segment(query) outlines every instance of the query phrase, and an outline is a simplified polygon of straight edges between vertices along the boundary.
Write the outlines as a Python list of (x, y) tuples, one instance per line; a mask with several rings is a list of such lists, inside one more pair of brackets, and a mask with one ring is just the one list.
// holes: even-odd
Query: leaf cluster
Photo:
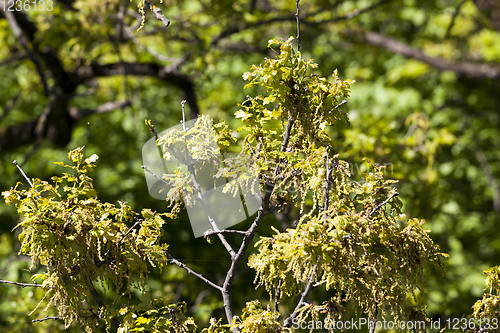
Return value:
[[(148, 268), (147, 262), (154, 267), (162, 267), (166, 263), (164, 251), (169, 247), (159, 241), (163, 231), (164, 217), (174, 217), (170, 214), (158, 214), (148, 209), (144, 209), (141, 216), (133, 211), (125, 202), (119, 202), (119, 206), (100, 202), (93, 187), (93, 181), (87, 173), (95, 167), (96, 155), (84, 159), (82, 147), (69, 152), (68, 156), (76, 165), (58, 164), (71, 169), (73, 172), (53, 177), (51, 182), (34, 179), (32, 188), (20, 189), (21, 183), (2, 194), (7, 204), (14, 204), (19, 212), (24, 218), (15, 228), (22, 228), (19, 237), (21, 244), (20, 253), (31, 256), (32, 266), (46, 266), (46, 273), (32, 275), (32, 281), (40, 279), (49, 299), (49, 305), (57, 305), (60, 318), (64, 320), (67, 328), (74, 320), (82, 320), (88, 329), (95, 325), (105, 311), (102, 306), (93, 283), (98, 282), (106, 289), (112, 288), (116, 294), (114, 303), (123, 295), (129, 293), (133, 287), (144, 289)], [(97, 310), (91, 302), (92, 298), (97, 304)]]

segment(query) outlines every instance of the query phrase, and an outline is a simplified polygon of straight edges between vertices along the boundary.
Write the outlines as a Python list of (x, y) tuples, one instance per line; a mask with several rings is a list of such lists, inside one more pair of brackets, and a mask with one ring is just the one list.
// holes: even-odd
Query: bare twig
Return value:
[(29, 284), (17, 282), (4, 280), (0, 280), (0, 283), (2, 283), (18, 285), (24, 288), (27, 287), (32, 287), (49, 288), (55, 288), (51, 286), (45, 287), (40, 284)]
[(149, 7), (155, 16), (156, 19), (161, 21), (164, 25), (166, 29), (169, 26), (170, 22), (170, 20), (165, 17), (162, 13), (162, 10), (156, 6), (151, 2), (147, 1), (144, 2), (149, 6)]
[(154, 177), (158, 179), (164, 183), (165, 184), (173, 187), (174, 185), (168, 182), (155, 174), (145, 166), (141, 166), (141, 168), (148, 172)]
[(183, 127), (183, 129), (186, 133), (185, 120), (185, 105), (187, 101), (186, 100), (182, 100), (181, 102), (182, 112), (182, 116), (183, 118), (181, 122)]
[(88, 109), (79, 110), (78, 108), (74, 107), (70, 108), (69, 113), (70, 116), (75, 122), (80, 120), (93, 114), (100, 114), (109, 112), (117, 109), (121, 109), (131, 105), (131, 101), (111, 101), (100, 105), (96, 109), (92, 110)]
[[(301, 23), (307, 25), (319, 25), (334, 22), (338, 22), (351, 19), (362, 14), (372, 10), (386, 2), (391, 0), (382, 0), (366, 8), (360, 10), (358, 9), (352, 11), (343, 16), (334, 17), (330, 19), (318, 21), (309, 20), (303, 18), (310, 18), (315, 16), (318, 14), (323, 13), (327, 10), (333, 7), (337, 7), (340, 2), (337, 2), (329, 8), (322, 7), (318, 11), (308, 14), (302, 15)], [(296, 15), (285, 16), (281, 15), (270, 19), (258, 21), (247, 25), (228, 28), (228, 29), (222, 32), (211, 41), (212, 45), (219, 43), (223, 39), (233, 34), (249, 29), (261, 26), (268, 26), (273, 23), (291, 21), (297, 21)]]
[(194, 271), (176, 259), (172, 256), (166, 251), (164, 251), (165, 255), (169, 258), (170, 261), (179, 267), (185, 269), (188, 273), (193, 275), (200, 279), (217, 290), (222, 291), (222, 287), (216, 284), (204, 277), (200, 274)]
[(300, 27), (299, 10), (299, 4), (300, 0), (296, 0), (296, 15), (295, 13), (297, 28), (297, 51), (300, 52)]
[(252, 147), (247, 139), (245, 137), (245, 141), (250, 149), (250, 150), (252, 154), (253, 156), (254, 154), (254, 152)]
[(58, 317), (52, 317), (46, 316), (45, 318), (39, 319), (35, 319), (31, 321), (34, 322), (40, 322), (48, 320), (60, 320), (61, 318), (57, 316)]
[(326, 168), (325, 189), (324, 193), (325, 197), (325, 200), (323, 210), (324, 214), (325, 212), (324, 219), (326, 223), (327, 218), (326, 211), (328, 210), (329, 202), (330, 181), (330, 176), (332, 169), (330, 166), (329, 153), (329, 147), (327, 147), (326, 150)]
[(289, 116), (284, 135), (284, 139), (282, 142), (282, 144), (280, 150), (281, 152), (285, 152), (286, 149), (289, 142), (291, 132), (292, 128), (294, 122), (292, 117), (290, 116)]
[(19, 165), (15, 159), (13, 162), (13, 163), (19, 170), (26, 180), (27, 180), (31, 187), (33, 187), (33, 183), (31, 181), (27, 176), (23, 170)]
[(7, 116), (9, 112), (13, 109), (18, 99), (21, 95), (21, 92), (19, 92), (13, 99), (8, 101), (4, 106), (3, 108), (3, 112), (0, 116), (0, 121), (5, 117)]
[(329, 111), (329, 113), (330, 113), (338, 108), (342, 105), (346, 103), (347, 102), (346, 100), (342, 100), (342, 101)]
[[(202, 194), (201, 188), (197, 180), (194, 167), (193, 165), (188, 165), (188, 170), (191, 176), (193, 182), (193, 186), (197, 194), (197, 199), (201, 205), (214, 231), (217, 232), (221, 231), (218, 226), (216, 222), (211, 215), (208, 207), (203, 197), (203, 192)], [(217, 233), (217, 235), (223, 245), (226, 249), (230, 255), (233, 260), (236, 254), (229, 243), (227, 241), (222, 233)]]
[(368, 31), (363, 33), (365, 41), (372, 45), (380, 47), (397, 54), (423, 62), (439, 70), (446, 71), (446, 70), (454, 72), (458, 74), (473, 78), (496, 78), (500, 77), (500, 66), (498, 66), (487, 64), (481, 64), (462, 62), (453, 63), (441, 58), (432, 57), (427, 55), (420, 50), (403, 43), (391, 37), (386, 36), (376, 32)]
[(279, 301), (281, 297), (281, 293), (282, 279), (279, 279), (277, 288), (276, 288), (274, 304), (274, 312), (278, 312), (278, 307)]
[(450, 36), (451, 30), (453, 29), (456, 19), (458, 16), (460, 12), (460, 10), (462, 6), (467, 0), (462, 0), (458, 5), (454, 13), (453, 14), (450, 24), (448, 27), (444, 38), (445, 40), (449, 38)]
[(375, 3), (372, 5), (362, 9), (355, 9), (343, 16), (334, 17), (330, 19), (327, 19), (319, 21), (303, 21), (303, 24), (312, 25), (319, 25), (327, 23), (338, 22), (346, 20), (349, 20), (360, 15), (373, 10), (385, 3), (390, 1), (392, 0), (380, 0), (379, 2)]
[(327, 282), (327, 280), (322, 280), (324, 281), (320, 281), (314, 284), (313, 285), (314, 289), (315, 288)]
[(23, 32), (15, 17), (14, 13), (4, 10), (4, 15), (12, 30), (15, 36), (19, 41), (25, 50), (27, 56), (33, 63), (40, 78), (44, 92), (44, 94), (47, 98), (50, 94), (49, 89), (42, 67), (31, 50), (30, 49), (28, 39), (25, 37)]
[(231, 233), (247, 235), (247, 231), (235, 230), (225, 229), (227, 230), (222, 230), (216, 231), (210, 230), (205, 232), (204, 235), (205, 238), (210, 236), (222, 233)]
[[(138, 219), (128, 230), (125, 234), (123, 234), (118, 243), (118, 245), (121, 245), (124, 239), (136, 226), (141, 224), (143, 221), (143, 219)], [(111, 251), (111, 247), (104, 255), (104, 257), (107, 257), (110, 251)]]
[(387, 199), (380, 204), (375, 207), (369, 214), (368, 217), (370, 217), (382, 207), (386, 204), (394, 197), (400, 195), (398, 194), (400, 193), (396, 192), (392, 194), (391, 194)]

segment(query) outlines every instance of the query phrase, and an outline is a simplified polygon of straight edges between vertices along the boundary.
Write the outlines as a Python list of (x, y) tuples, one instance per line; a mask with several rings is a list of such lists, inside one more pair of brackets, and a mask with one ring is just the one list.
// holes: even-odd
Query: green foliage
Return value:
[(260, 301), (251, 301), (246, 303), (246, 305), (241, 316), (234, 318), (232, 325), (226, 324), (227, 325), (221, 324), (221, 320), (211, 319), (209, 328), (203, 330), (204, 333), (229, 333), (233, 331), (231, 329), (236, 327), (240, 328), (242, 333), (275, 333), (290, 332), (290, 328), (286, 328), (278, 321), (279, 317), (279, 313), (268, 310), (264, 310), (261, 305)]
[(123, 323), (118, 330), (117, 333), (136, 332), (158, 332), (173, 333), (194, 332), (196, 328), (193, 318), (189, 318), (185, 316), (186, 310), (186, 305), (184, 302), (176, 304), (164, 305), (160, 299), (153, 302), (154, 307), (141, 305), (137, 307), (131, 306), (122, 308), (118, 311), (120, 315), (124, 315)]
[[(248, 265), (256, 270), (257, 286), (264, 285), (272, 300), (277, 286), (290, 298), (304, 292), (304, 285), (322, 284), (337, 294), (318, 306), (303, 305), (298, 313), (300, 321), (310, 316), (315, 320), (320, 313), (339, 318), (346, 312), (345, 306), (352, 301), (374, 319), (380, 306), (398, 320), (407, 320), (422, 312), (407, 301), (407, 295), (424, 289), (428, 263), (435, 262), (440, 265), (443, 255), (421, 226), (425, 221), (407, 220), (401, 213), (401, 203), (393, 186), (395, 181), (385, 179), (382, 167), (371, 164), (375, 171), (366, 174), (362, 182), (351, 182), (348, 163), (330, 155), (329, 140), (325, 128), (346, 117), (336, 106), (340, 99), (349, 95), (350, 80), (340, 81), (335, 71), (334, 83), (309, 72), (318, 66), (310, 60), (303, 60), (300, 53), (293, 53), (291, 38), (286, 41), (270, 41), (279, 45), (280, 53), (243, 76), (253, 80), (246, 86), (261, 85), (269, 95), (248, 98), (237, 113), (245, 124), (241, 129), (248, 132), (242, 154), (221, 164), (220, 147), (227, 149), (234, 140), (228, 126), (223, 122), (213, 125), (209, 116), (200, 116), (191, 128), (172, 129), (156, 140), (166, 162), (175, 159), (179, 165), (175, 172), (161, 176), (172, 187), (167, 196), (174, 203), (171, 214), (159, 214), (145, 208), (141, 211), (142, 218), (122, 201), (119, 207), (98, 201), (89, 173), (94, 167), (97, 155), (84, 159), (82, 146), (67, 155), (76, 165), (59, 164), (72, 170), (61, 177), (52, 177), (53, 184), (35, 179), (33, 188), (18, 190), (19, 185), (3, 194), (7, 204), (14, 204), (25, 219), (20, 223), (21, 252), (31, 256), (33, 265), (47, 266), (47, 273), (33, 275), (32, 280), (40, 278), (50, 300), (47, 307), (54, 304), (67, 327), (76, 319), (91, 332), (103, 317), (109, 326), (119, 316), (124, 316), (118, 332), (189, 332), (197, 328), (192, 317), (185, 317), (186, 303), (166, 305), (162, 300), (121, 308), (113, 312), (103, 302), (93, 285), (94, 281), (115, 292), (114, 307), (134, 286), (144, 294), (149, 265), (161, 268), (166, 263), (168, 246), (160, 240), (164, 223), (162, 216), (174, 218), (182, 200), (187, 206), (203, 199), (195, 175), (203, 169), (218, 177), (232, 177), (238, 180), (225, 186), (224, 191), (251, 190), (250, 175), (246, 175), (248, 160), (256, 161), (262, 186), (267, 192), (264, 202), (266, 209), (300, 207), (297, 227), (270, 237), (262, 237), (256, 245), (260, 251), (250, 257)], [(241, 316), (235, 316), (229, 326), (213, 319), (207, 332), (220, 332), (237, 327), (244, 332), (289, 332), (279, 321), (280, 314), (276, 311), (264, 310), (259, 301), (247, 302)], [(146, 119), (146, 125), (156, 134), (151, 121)], [(94, 312), (90, 297), (99, 307)], [(273, 110), (267, 110), (266, 104), (274, 104)], [(272, 128), (278, 119), (282, 126)]]
[[(33, 180), (33, 187), (28, 189), (19, 189), (20, 183), (10, 190), (2, 193), (7, 204), (14, 204), (19, 212), (24, 218), (17, 227), (22, 229), (19, 238), (21, 242), (20, 253), (31, 256), (32, 266), (46, 266), (46, 273), (32, 275), (32, 281), (41, 281), (49, 301), (46, 308), (51, 305), (56, 306), (60, 318), (64, 320), (67, 328), (74, 320), (79, 321), (89, 330), (97, 324), (97, 320), (103, 317), (109, 322), (111, 317), (104, 315), (107, 311), (95, 296), (94, 282), (100, 282), (105, 289), (112, 288), (115, 293), (114, 305), (124, 295), (131, 292), (131, 288), (144, 289), (148, 270), (147, 262), (154, 267), (162, 267), (166, 263), (164, 252), (169, 246), (160, 242), (164, 223), (162, 216), (173, 218), (172, 214), (157, 214), (148, 209), (142, 210), (142, 219), (124, 202), (119, 201), (119, 206), (100, 202), (93, 187), (93, 180), (88, 175), (98, 157), (94, 155), (84, 159), (82, 147), (69, 152), (68, 157), (76, 165), (72, 166), (60, 162), (56, 163), (71, 169), (72, 173), (63, 173), (62, 177), (54, 176), (51, 183), (37, 179)], [(98, 308), (90, 301), (92, 297), (97, 304)], [(136, 224), (131, 228), (130, 224), (135, 220)], [(140, 225), (139, 230), (133, 229), (136, 225)]]
[[(496, 317), (497, 321), (500, 316), (500, 266), (496, 266), (482, 272), (487, 276), (485, 282), (486, 286), (485, 290), (489, 291), (484, 294), (482, 299), (476, 302), (473, 307), (473, 315), (477, 320), (486, 319), (492, 320)], [(494, 326), (498, 328), (498, 324)], [(494, 289), (495, 293), (492, 293)], [(499, 330), (494, 331), (498, 332)]]
[[(338, 311), (352, 299), (371, 317), (376, 316), (376, 307), (382, 305), (398, 320), (406, 319), (415, 311), (404, 305), (407, 295), (417, 290), (424, 290), (427, 263), (435, 261), (442, 266), (442, 254), (421, 226), (425, 222), (414, 219), (407, 221), (400, 211), (402, 204), (391, 185), (396, 182), (384, 179), (383, 168), (372, 164), (374, 172), (365, 174), (364, 182), (351, 182), (348, 162), (328, 158), (328, 137), (324, 129), (326, 125), (335, 123), (342, 115), (334, 107), (339, 98), (348, 96), (350, 80), (340, 81), (335, 73), (335, 85), (306, 71), (317, 66), (311, 61), (302, 61), (300, 53), (292, 54), (291, 39), (280, 43), (281, 53), (273, 60), (266, 59), (265, 65), (252, 67), (253, 72), (244, 74), (244, 78), (254, 77), (249, 85), (258, 84), (266, 88), (269, 97), (248, 98), (236, 114), (247, 125), (243, 128), (250, 132), (247, 138), (249, 142), (257, 142), (255, 149), (262, 173), (277, 185), (272, 197), (279, 205), (283, 202), (291, 204), (290, 188), (301, 194), (302, 208), (306, 199), (312, 197), (313, 205), (300, 219), (296, 228), (269, 238), (262, 238), (258, 243), (259, 253), (250, 257), (248, 265), (256, 270), (258, 285), (265, 285), (271, 297), (280, 283), (282, 291), (291, 297), (303, 291), (303, 284), (321, 282), (338, 293), (327, 302), (338, 305), (332, 308), (323, 305), (315, 307), (310, 311), (327, 313), (329, 317), (340, 316), (346, 310)], [(273, 128), (266, 130), (266, 124), (281, 115), (281, 134)], [(279, 151), (281, 143), (288, 134), (292, 138), (286, 151)], [(276, 108), (269, 112), (264, 106), (269, 100)], [(390, 211), (378, 205), (389, 202)], [(327, 107), (325, 100), (330, 97), (332, 105)]]
[[(388, 177), (399, 179), (398, 190), (407, 214), (424, 218), (435, 242), (451, 255), (444, 278), (435, 270), (429, 273), (428, 294), (418, 301), (428, 304), (428, 315), (437, 318), (460, 317), (471, 313), (471, 305), (479, 298), (494, 299), (483, 291), (483, 269), (498, 264), (498, 192), (495, 188), (500, 172), (498, 156), (500, 119), (498, 112), (498, 79), (470, 78), (452, 71), (442, 71), (420, 61), (406, 58), (385, 47), (370, 45), (357, 35), (357, 31), (373, 31), (395, 39), (425, 54), (451, 64), (460, 63), (498, 65), (499, 46), (493, 11), (481, 10), (477, 5), (496, 1), (447, 1), (312, 0), (300, 3), (302, 55), (314, 59), (320, 65), (313, 73), (328, 77), (337, 67), (345, 77), (356, 80), (350, 99), (341, 109), (349, 112), (351, 127), (335, 126), (325, 128), (332, 142), (331, 152), (347, 162), (353, 178), (359, 181), (370, 171), (370, 165), (357, 163), (365, 156), (388, 167), (384, 172)], [(246, 99), (240, 76), (250, 63), (260, 63), (268, 39), (295, 34), (295, 3), (291, 1), (168, 0), (162, 5), (153, 1), (172, 22), (167, 31), (154, 19), (145, 2), (78, 0), (54, 2), (54, 11), (15, 12), (17, 18), (25, 14), (37, 29), (31, 40), (31, 25), (21, 24), (35, 59), (39, 61), (51, 88), (59, 70), (44, 59), (47, 54), (56, 53), (70, 79), (85, 66), (128, 62), (169, 68), (184, 60), (177, 70), (192, 79), (201, 112), (216, 119), (224, 118), (232, 129), (240, 125), (231, 115), (239, 109), (235, 104)], [(79, 85), (76, 94), (63, 94), (70, 104), (64, 117), (75, 109), (91, 110), (109, 101), (131, 99), (133, 106), (124, 110), (92, 115), (73, 125), (72, 141), (64, 147), (54, 146), (49, 138), (1, 152), (1, 187), (6, 190), (22, 178), (11, 161), (17, 158), (29, 176), (44, 179), (59, 173), (60, 166), (51, 163), (63, 160), (68, 150), (85, 144), (86, 151), (100, 155), (99, 170), (91, 177), (102, 201), (114, 202), (120, 198), (139, 211), (144, 207), (163, 212), (166, 203), (150, 199), (137, 153), (150, 136), (148, 129), (140, 126), (140, 118), (153, 119), (158, 129), (178, 124), (181, 90), (164, 81), (131, 73), (114, 75), (94, 76)], [(18, 50), (25, 50), (13, 33), (8, 21), (0, 14), (0, 64), (3, 70), (0, 91), (0, 135), (9, 127), (36, 121), (49, 110), (36, 66)], [(45, 291), (41, 288), (19, 288), (4, 284), (0, 286), (0, 332), (28, 331), (57, 332), (64, 330), (57, 320), (31, 324), (24, 315), (34, 307)], [(28, 265), (16, 257), (18, 243), (10, 230), (21, 221), (13, 206), (0, 205), (1, 233), (0, 278), (16, 281), (29, 281)], [(155, 269), (149, 273), (152, 289), (171, 300), (177, 294), (191, 305), (206, 287), (197, 285), (193, 276), (169, 266), (161, 276)], [(185, 214), (168, 225), (175, 233), (166, 232), (163, 236), (172, 249), (179, 249), (183, 257), (212, 260), (222, 258), (224, 250), (193, 239)], [(274, 179), (278, 184), (274, 189), (275, 203), (283, 202), (283, 214), (269, 215), (263, 228), (279, 227), (282, 220), (290, 224), (299, 218), (297, 211), (284, 203), (305, 185)], [(200, 323), (206, 323), (210, 316), (221, 316), (219, 300), (211, 295), (189, 310)], [(322, 188), (326, 173), (324, 153), (317, 151), (317, 160), (308, 171), (311, 186)], [(243, 274), (234, 297), (236, 308), (243, 308), (253, 287), (251, 274)], [(200, 271), (210, 272), (223, 268), (224, 263), (196, 261), (190, 263)], [(138, 4), (145, 9), (147, 23), (139, 33), (135, 33), (143, 19), (136, 13)], [(266, 130), (279, 129), (280, 119), (266, 122)], [(312, 196), (304, 198), (304, 213), (314, 204)], [(140, 43), (128, 37), (123, 27), (131, 28)], [(169, 58), (163, 60), (153, 57), (151, 49)], [(6, 145), (10, 147), (18, 136), (6, 137)], [(322, 303), (314, 292), (310, 301)], [(272, 180), (275, 167), (265, 173)], [(257, 156), (258, 142), (251, 146)], [(227, 148), (235, 152), (239, 146), (234, 145)], [(290, 302), (279, 306), (286, 310)], [(265, 105), (272, 112), (272, 102)], [(112, 289), (106, 296), (114, 297)], [(281, 185), (290, 187), (280, 191)]]

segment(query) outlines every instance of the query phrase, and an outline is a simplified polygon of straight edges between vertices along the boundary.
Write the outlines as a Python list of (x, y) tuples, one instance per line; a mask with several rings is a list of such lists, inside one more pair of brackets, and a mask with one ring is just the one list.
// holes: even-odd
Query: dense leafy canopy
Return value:
[[(294, 158), (293, 153), (281, 152), (277, 144), (263, 140), (255, 130), (257, 114), (267, 117), (268, 131), (287, 124), (287, 110), (281, 124), (282, 110), (268, 109), (284, 91), (267, 96), (255, 86), (245, 90), (241, 75), (265, 56), (274, 59), (275, 53), (266, 51), (268, 40), (296, 35), (295, 1), (163, 1), (150, 8), (147, 2), (139, 2), (147, 21), (137, 33), (142, 21), (137, 2), (54, 1), (52, 10), (5, 11), (0, 6), (0, 62), (2, 77), (0, 84), (0, 138), (1, 188), (7, 190), (20, 180), (19, 190), (29, 190), (12, 162), (16, 158), (30, 177), (47, 179), (64, 171), (51, 161), (63, 161), (67, 151), (85, 145), (86, 155), (99, 154), (99, 167), (93, 175), (93, 185), (102, 203), (122, 200), (135, 210), (168, 211), (164, 202), (154, 201), (146, 192), (140, 154), (142, 146), (151, 136), (142, 120), (151, 118), (158, 129), (172, 127), (182, 118), (180, 100), (187, 99), (191, 119), (198, 113), (225, 120), (232, 130), (242, 126), (234, 114), (245, 122), (237, 145), (224, 147), (249, 154), (261, 142), (261, 153), (275, 158)], [(331, 158), (349, 161), (338, 169), (349, 168), (353, 180), (361, 180), (364, 172), (373, 171), (374, 165), (361, 162), (364, 156), (386, 167), (385, 176), (400, 180), (397, 187), (406, 215), (426, 218), (431, 238), (448, 254), (445, 278), (437, 271), (429, 275), (426, 295), (415, 294), (418, 305), (428, 304), (427, 314), (435, 318), (454, 318), (472, 314), (498, 317), (496, 268), (481, 272), (497, 264), (499, 247), (497, 228), (500, 208), (499, 172), (499, 143), (500, 7), (495, 0), (383, 1), (331, 1), (307, 1), (300, 4), (302, 58), (312, 58), (320, 65), (313, 73), (328, 79), (337, 67), (341, 76), (354, 80), (348, 102), (334, 110), (333, 116), (341, 117), (340, 110), (348, 111), (350, 124), (320, 118), (313, 111), (293, 140), (306, 139), (309, 144), (331, 141)], [(224, 318), (220, 297), (181, 269), (168, 265), (162, 273), (151, 271), (147, 285), (154, 298), (163, 297), (162, 306), (186, 300), (188, 314), (198, 323), (208, 323), (211, 317)], [(185, 262), (217, 281), (216, 271), (225, 271), (229, 262), (222, 261), (224, 251), (195, 238), (183, 212), (178, 220), (169, 221), (162, 237), (175, 257), (194, 261)], [(46, 291), (2, 285), (1, 326), (10, 332), (29, 325), (41, 331), (61, 328), (57, 320), (31, 324), (26, 314), (34, 309)], [(30, 264), (17, 259), (19, 244), (10, 230), (21, 221), (12, 206), (1, 205), (0, 278), (13, 281), (28, 281), (33, 272), (26, 271)], [(282, 231), (300, 218), (299, 210), (287, 207), (259, 229), (259, 234), (272, 235), (271, 225)], [(245, 308), (247, 290), (252, 290), (252, 273), (235, 284), (235, 309)], [(308, 178), (312, 189), (322, 187), (322, 164), (314, 165), (319, 179)], [(247, 305), (247, 318), (266, 309), (254, 303)], [(273, 193), (288, 200), (294, 194), (288, 186)], [(324, 123), (327, 136), (313, 137), (314, 129)], [(315, 204), (314, 199), (295, 194), (307, 208)], [(158, 7), (171, 22), (167, 29), (163, 20), (156, 20)], [(252, 80), (264, 64), (253, 67), (246, 78)], [(289, 175), (297, 159), (280, 171)], [(101, 203), (84, 214), (99, 214)], [(142, 294), (132, 290), (136, 307)], [(276, 318), (268, 311), (269, 326)], [(265, 297), (264, 291), (258, 290), (255, 298)], [(293, 311), (293, 302), (281, 305)], [(324, 152), (311, 156), (318, 161)], [(262, 241), (260, 250), (271, 245)], [(287, 240), (277, 237), (278, 246)], [(39, 313), (38, 318), (56, 313)], [(328, 94), (320, 88), (316, 93)]]

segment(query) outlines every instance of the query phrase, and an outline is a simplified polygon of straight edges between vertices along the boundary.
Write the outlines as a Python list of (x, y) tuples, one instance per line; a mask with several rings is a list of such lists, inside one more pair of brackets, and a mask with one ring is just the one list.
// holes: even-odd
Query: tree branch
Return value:
[(185, 97), (191, 109), (192, 114), (199, 114), (199, 110), (194, 93), (194, 83), (186, 76), (178, 73), (176, 66), (162, 66), (152, 63), (139, 63), (122, 62), (118, 63), (112, 63), (103, 65), (95, 63), (79, 67), (71, 73), (78, 85), (88, 80), (98, 77), (104, 77), (124, 74), (142, 76), (151, 76), (177, 87), (183, 91), (184, 91)]
[(45, 97), (48, 97), (50, 93), (49, 92), (49, 88), (42, 68), (39, 62), (33, 53), (30, 49), (29, 42), (25, 36), (24, 37), (23, 31), (17, 21), (13, 13), (7, 10), (8, 11), (4, 11), (4, 15), (12, 30), (16, 38), (21, 44), (25, 50), (27, 56), (34, 64), (40, 78), (43, 88)]
[[(99, 313), (104, 306), (105, 308), (105, 304), (97, 291), (94, 286), (91, 280), (89, 279), (88, 281), (89, 285), (88, 289), (92, 296), (94, 300), (97, 304), (99, 308)], [(116, 317), (112, 317), (112, 323), (113, 327), (117, 330), (119, 328), (120, 324), (120, 323)]]
[(380, 204), (375, 207), (369, 214), (368, 217), (370, 217), (382, 207), (386, 204), (394, 197), (400, 195), (398, 194), (400, 193), (396, 192), (391, 195), (384, 201)]
[(117, 109), (121, 109), (131, 105), (131, 101), (115, 101), (111, 102), (107, 102), (99, 106), (93, 110), (86, 109), (80, 110), (75, 107), (70, 108), (69, 113), (73, 121), (77, 122), (93, 114), (100, 114), (109, 112)]
[(272, 210), (266, 212), (264, 207), (268, 207), (271, 192), (267, 191), (264, 197), (263, 202), (258, 211), (257, 215), (244, 238), (237, 253), (232, 260), (231, 265), (226, 275), (222, 288), (222, 294), (226, 316), (229, 324), (231, 323), (233, 318), (231, 287), (235, 277), (236, 272), (243, 257), (246, 252), (251, 241), (254, 237), (257, 230), (264, 216), (270, 213)]
[(0, 280), (0, 283), (2, 283), (18, 285), (24, 288), (27, 287), (33, 287), (50, 288), (55, 288), (51, 286), (45, 287), (44, 287), (40, 284), (29, 284), (17, 282), (10, 281), (4, 280)]
[(170, 20), (165, 17), (162, 13), (162, 10), (153, 4), (152, 2), (146, 1), (146, 3), (155, 16), (156, 19), (161, 21), (164, 25), (166, 29), (169, 26), (170, 22)]
[[(338, 16), (328, 19), (319, 21), (315, 21), (311, 19), (318, 14), (323, 13), (327, 10), (333, 7), (337, 7), (340, 2), (338, 2), (329, 8), (322, 7), (321, 9), (315, 12), (302, 15), (301, 24), (313, 26), (328, 23), (338, 22), (351, 19), (362, 14), (370, 11), (391, 0), (382, 0), (364, 9), (356, 9), (343, 16)], [(273, 23), (292, 21), (297, 21), (297, 17), (294, 15), (286, 16), (280, 15), (280, 16), (265, 20), (261, 20), (247, 25), (231, 27), (222, 32), (211, 41), (212, 45), (218, 44), (223, 39), (233, 34), (241, 32), (241, 31), (262, 26), (267, 26)]]
[(216, 231), (210, 230), (204, 233), (204, 238), (217, 234), (224, 233), (233, 233), (246, 235), (248, 233), (245, 231), (237, 230), (233, 230), (227, 229), (226, 230), (222, 230)]
[(214, 283), (206, 278), (200, 274), (191, 269), (184, 264), (179, 261), (172, 256), (166, 251), (164, 251), (165, 255), (167, 256), (170, 261), (179, 267), (185, 269), (188, 273), (193, 275), (200, 279), (217, 290), (222, 291), (222, 287)]
[(52, 317), (46, 316), (45, 318), (39, 319), (35, 319), (31, 321), (34, 322), (40, 322), (48, 320), (60, 320), (61, 318), (57, 316), (58, 317)]
[(311, 275), (304, 291), (302, 294), (300, 299), (292, 314), (284, 321), (284, 326), (286, 327), (290, 327), (293, 321), (297, 316), (299, 312), (299, 311), (306, 302), (305, 301), (308, 296), (312, 290), (313, 289), (313, 285), (314, 277), (316, 273), (318, 266), (317, 262), (313, 268)]
[(188, 165), (188, 170), (191, 175), (193, 183), (194, 188), (197, 193), (197, 198), (201, 205), (207, 217), (209, 222), (216, 233), (219, 239), (230, 255), (232, 260), (234, 259), (236, 254), (222, 233), (219, 232), (221, 231), (218, 227), (216, 221), (212, 217), (209, 209), (205, 202), (199, 183), (198, 183), (193, 165)]
[(405, 44), (393, 38), (371, 31), (362, 32), (363, 39), (371, 45), (383, 48), (394, 53), (423, 62), (439, 70), (446, 71), (450, 71), (472, 78), (496, 78), (500, 77), (500, 67), (487, 64), (479, 64), (463, 62), (453, 63), (441, 58), (437, 58), (426, 55), (420, 50)]

